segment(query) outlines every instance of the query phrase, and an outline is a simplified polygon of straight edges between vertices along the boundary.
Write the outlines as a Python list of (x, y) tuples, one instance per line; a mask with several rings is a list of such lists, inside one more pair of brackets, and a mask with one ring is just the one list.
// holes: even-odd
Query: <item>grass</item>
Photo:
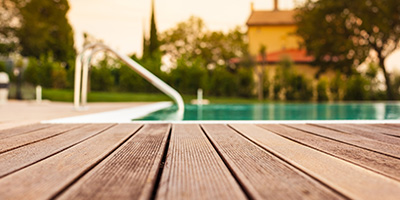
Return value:
[[(88, 94), (88, 102), (149, 102), (168, 101), (172, 101), (169, 97), (161, 93), (138, 93), (116, 92), (97, 92), (93, 91)], [(73, 102), (73, 90), (46, 89), (44, 88), (42, 92), (43, 99), (47, 99), (53, 101)], [(256, 98), (251, 98), (225, 97), (204, 97), (209, 99), (211, 103), (247, 103), (260, 103)], [(189, 104), (191, 100), (197, 97), (194, 95), (183, 95), (184, 102)]]

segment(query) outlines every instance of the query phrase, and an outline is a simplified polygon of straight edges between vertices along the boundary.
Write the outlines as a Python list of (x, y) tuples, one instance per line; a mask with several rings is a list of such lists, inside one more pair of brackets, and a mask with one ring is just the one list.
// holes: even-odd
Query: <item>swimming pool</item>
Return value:
[[(199, 105), (185, 105), (184, 121), (215, 120), (222, 120), (226, 121), (233, 120), (395, 120), (400, 119), (400, 102), (390, 102), (368, 103), (352, 102), (354, 103), (278, 103), (256, 104), (221, 104)], [(133, 121), (140, 120), (156, 121), (161, 120), (166, 120), (175, 121), (170, 118), (177, 110), (176, 106), (171, 106), (171, 107), (157, 111), (144, 117), (137, 119), (133, 119)]]

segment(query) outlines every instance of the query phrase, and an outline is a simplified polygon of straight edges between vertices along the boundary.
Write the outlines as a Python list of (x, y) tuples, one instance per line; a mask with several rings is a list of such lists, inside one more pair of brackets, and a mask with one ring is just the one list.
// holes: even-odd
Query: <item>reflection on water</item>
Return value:
[[(185, 108), (184, 120), (371, 120), (396, 119), (400, 119), (400, 103), (328, 103), (324, 104), (312, 103), (272, 103), (270, 104), (225, 104), (195, 105), (186, 105)], [(173, 107), (156, 112), (139, 120), (170, 120), (168, 116), (169, 116), (176, 111), (176, 107)]]

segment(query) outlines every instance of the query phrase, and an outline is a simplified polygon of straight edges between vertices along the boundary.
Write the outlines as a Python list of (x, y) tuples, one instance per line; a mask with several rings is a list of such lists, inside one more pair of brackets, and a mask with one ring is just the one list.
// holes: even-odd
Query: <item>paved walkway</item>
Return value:
[(30, 124), (37, 123), (43, 120), (48, 120), (65, 117), (69, 117), (113, 110), (133, 107), (143, 105), (150, 104), (148, 103), (142, 103), (138, 102), (130, 103), (89, 103), (88, 105), (89, 109), (85, 111), (78, 111), (74, 110), (72, 103), (53, 102), (45, 101), (41, 103), (37, 103), (34, 101), (8, 101), (6, 104), (0, 105), (0, 130)]

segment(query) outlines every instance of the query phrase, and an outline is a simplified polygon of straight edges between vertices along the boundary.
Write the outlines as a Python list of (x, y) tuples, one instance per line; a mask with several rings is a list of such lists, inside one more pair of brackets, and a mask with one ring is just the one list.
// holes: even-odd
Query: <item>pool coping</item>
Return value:
[(58, 124), (68, 124), (73, 123), (77, 124), (86, 123), (128, 123), (132, 121), (132, 119), (137, 119), (145, 116), (156, 111), (167, 108), (174, 104), (171, 102), (159, 102), (146, 105), (132, 107), (130, 108), (120, 109), (109, 111), (90, 114), (78, 116), (71, 117), (59, 118), (51, 120), (44, 120), (39, 123)]

